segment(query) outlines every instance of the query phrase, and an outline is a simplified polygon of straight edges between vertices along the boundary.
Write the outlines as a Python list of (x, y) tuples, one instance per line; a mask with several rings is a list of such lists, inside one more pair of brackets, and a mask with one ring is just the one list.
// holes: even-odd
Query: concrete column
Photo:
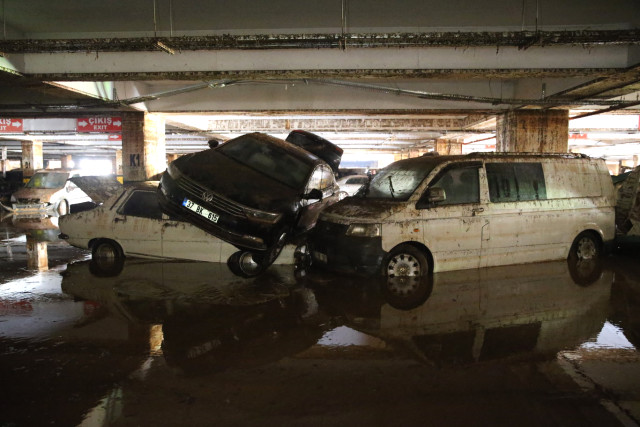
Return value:
[(177, 159), (177, 158), (181, 156), (178, 154), (167, 154), (166, 156), (167, 164), (171, 163), (172, 162)]
[(455, 139), (437, 139), (436, 144), (435, 150), (441, 155), (458, 155), (462, 154), (462, 142)]
[(72, 155), (65, 155), (61, 157), (61, 168), (64, 169), (71, 169), (75, 166), (73, 162)]
[(123, 183), (123, 169), (122, 154), (122, 150), (116, 150), (115, 152), (115, 156), (113, 159), (113, 170), (117, 180), (121, 183)]
[(158, 179), (160, 174), (166, 169), (165, 124), (164, 118), (152, 114), (140, 112), (127, 112), (122, 115), (123, 122), (122, 137), (122, 169), (124, 182), (142, 181)]
[(27, 236), (26, 248), (27, 252), (27, 267), (30, 269), (35, 269), (40, 271), (44, 271), (48, 270), (48, 251), (47, 242), (39, 242)]
[(0, 164), (2, 172), (2, 177), (6, 179), (7, 163), (7, 147), (2, 147)]
[(27, 182), (34, 174), (36, 170), (43, 168), (43, 150), (42, 141), (22, 141), (22, 165), (24, 182)]
[(568, 153), (568, 110), (518, 110), (499, 115), (497, 119), (496, 152), (520, 152), (543, 153)]

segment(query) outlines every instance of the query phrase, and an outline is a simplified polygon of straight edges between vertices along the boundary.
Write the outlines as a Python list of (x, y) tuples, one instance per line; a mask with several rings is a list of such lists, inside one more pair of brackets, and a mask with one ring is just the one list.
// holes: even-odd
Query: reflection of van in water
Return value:
[(432, 271), (443, 271), (563, 259), (569, 256), (585, 261), (598, 256), (603, 248), (614, 240), (614, 188), (604, 161), (571, 154), (500, 154), (478, 153), (462, 156), (426, 156), (398, 161), (378, 172), (368, 187), (361, 189), (357, 196), (345, 199), (330, 207), (321, 214), (311, 241), (313, 260), (336, 270), (366, 273), (380, 273), (389, 277), (420, 276)]
[(55, 212), (61, 215), (68, 214), (70, 205), (80, 203), (91, 201), (90, 197), (68, 179), (80, 175), (77, 172), (65, 170), (40, 170), (33, 175), (25, 187), (15, 192), (11, 197), (12, 210), (17, 213), (24, 211), (44, 211)]

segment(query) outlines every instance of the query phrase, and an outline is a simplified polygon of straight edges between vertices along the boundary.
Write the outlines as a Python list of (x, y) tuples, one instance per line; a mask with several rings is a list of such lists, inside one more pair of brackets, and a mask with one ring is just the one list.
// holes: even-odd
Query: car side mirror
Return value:
[(429, 208), (435, 204), (446, 200), (446, 193), (444, 189), (440, 187), (433, 187), (426, 189), (425, 193), (417, 203), (416, 208), (421, 209)]
[(321, 190), (314, 188), (308, 193), (304, 195), (303, 194), (303, 199), (310, 200), (322, 200), (323, 196), (323, 192)]

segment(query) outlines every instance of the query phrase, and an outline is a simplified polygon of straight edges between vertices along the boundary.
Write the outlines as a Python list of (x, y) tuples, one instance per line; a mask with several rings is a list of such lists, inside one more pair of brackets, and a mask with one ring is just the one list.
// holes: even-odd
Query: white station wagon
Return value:
[[(182, 259), (215, 262), (226, 262), (238, 249), (189, 223), (172, 219), (160, 210), (157, 197), (157, 181), (142, 182), (124, 186), (113, 180), (109, 181), (95, 177), (82, 177), (74, 179), (96, 202), (105, 202), (96, 208), (63, 216), (59, 219), (60, 237), (73, 246), (91, 250), (94, 258), (117, 260), (127, 256), (150, 258)], [(293, 263), (293, 249), (286, 246), (283, 254), (276, 262)]]

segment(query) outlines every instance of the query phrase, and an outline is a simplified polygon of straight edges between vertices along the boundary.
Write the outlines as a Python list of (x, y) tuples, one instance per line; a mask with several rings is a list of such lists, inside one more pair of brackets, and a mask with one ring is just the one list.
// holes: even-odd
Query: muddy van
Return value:
[(569, 258), (584, 263), (596, 258), (614, 240), (615, 228), (614, 210), (615, 202), (613, 184), (603, 160), (572, 154), (474, 154), (458, 156), (426, 156), (398, 161), (381, 170), (355, 197), (345, 199), (329, 207), (321, 214), (310, 242), (312, 261), (338, 271), (385, 275), (389, 277), (420, 276), (432, 272), (554, 260)]

